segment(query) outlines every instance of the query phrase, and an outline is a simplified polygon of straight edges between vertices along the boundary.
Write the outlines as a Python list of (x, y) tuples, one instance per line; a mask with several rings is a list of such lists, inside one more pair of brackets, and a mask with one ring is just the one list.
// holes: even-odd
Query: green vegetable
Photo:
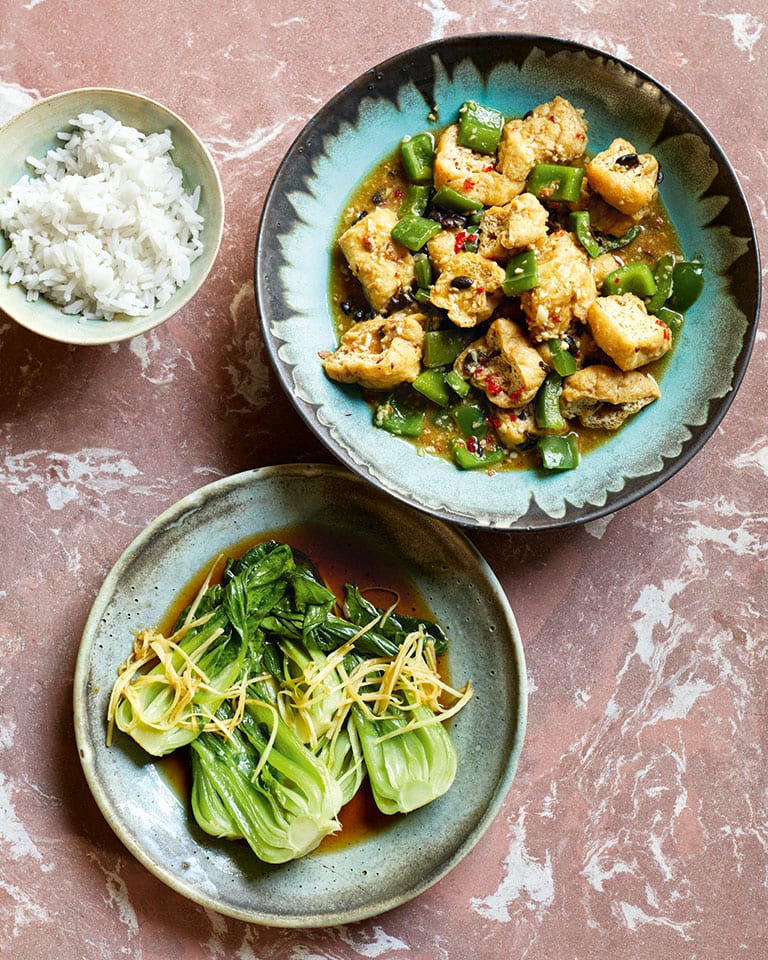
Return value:
[(404, 199), (398, 210), (398, 217), (413, 216), (422, 216), (427, 208), (431, 191), (430, 185), (415, 184), (411, 184), (407, 187)]
[(704, 284), (704, 268), (702, 263), (698, 261), (680, 261), (675, 264), (673, 271), (672, 292), (667, 304), (670, 309), (682, 314), (694, 304), (702, 292)]
[(490, 155), (495, 154), (499, 144), (505, 121), (504, 115), (497, 110), (483, 106), (474, 101), (466, 101), (459, 110), (458, 119), (458, 143), (478, 153)]
[(424, 365), (428, 367), (437, 367), (452, 364), (456, 358), (476, 336), (476, 331), (457, 328), (452, 329), (442, 329), (426, 332), (424, 343)]
[(534, 407), (536, 424), (540, 429), (560, 430), (564, 429), (566, 425), (560, 409), (560, 399), (562, 391), (562, 377), (554, 371), (548, 374), (536, 395)]
[(434, 141), (431, 135), (425, 132), (412, 137), (404, 138), (401, 144), (401, 157), (407, 178), (413, 183), (422, 184), (431, 183), (433, 177), (434, 149)]
[(514, 296), (539, 286), (538, 265), (535, 250), (527, 250), (510, 258), (506, 267), (505, 278), (501, 285), (503, 293), (508, 296)]
[(573, 202), (579, 199), (585, 170), (581, 167), (573, 167), (543, 163), (539, 163), (534, 166), (529, 175), (526, 186), (527, 191), (543, 200)]
[(645, 302), (648, 313), (656, 315), (661, 308), (665, 305), (672, 293), (673, 285), (673, 278), (675, 258), (671, 253), (660, 257), (653, 271), (653, 276), (657, 291)]
[(456, 407), (453, 412), (454, 419), (463, 437), (468, 438), (473, 436), (479, 439), (484, 438), (488, 432), (488, 427), (486, 421), (486, 408), (479, 403), (465, 403)]
[(453, 370), (450, 370), (445, 373), (445, 380), (448, 385), (458, 396), (463, 398), (467, 396), (471, 388), (469, 383)]
[(375, 408), (374, 415), (374, 425), (398, 436), (411, 437), (417, 437), (421, 435), (423, 429), (425, 416), (424, 410), (414, 409), (405, 405), (396, 395), (392, 394), (382, 403)]
[(418, 251), (434, 236), (441, 231), (441, 226), (437, 221), (419, 216), (403, 216), (392, 229), (391, 235), (394, 240), (412, 251)]
[(556, 372), (562, 376), (567, 376), (576, 371), (576, 359), (562, 339), (556, 338), (547, 341), (552, 364)]
[(483, 208), (483, 204), (477, 200), (448, 186), (442, 186), (436, 192), (431, 201), (438, 207), (451, 211), (462, 213), (468, 213), (474, 211), (481, 211)]
[(656, 313), (657, 318), (667, 324), (673, 336), (679, 334), (682, 328), (684, 321), (683, 314), (664, 306), (658, 309)]
[(628, 229), (625, 234), (617, 238), (604, 236), (595, 236), (592, 231), (589, 211), (572, 211), (569, 217), (570, 225), (580, 243), (590, 257), (594, 259), (604, 253), (619, 249), (627, 245), (639, 235), (641, 228), (638, 224)]
[(450, 396), (443, 372), (438, 369), (424, 369), (416, 378), (412, 384), (413, 388), (428, 399), (435, 403), (441, 407), (447, 407), (450, 401)]
[(433, 278), (432, 268), (429, 257), (426, 253), (416, 253), (414, 256), (414, 271), (417, 288), (422, 289), (430, 288)]
[(564, 470), (576, 468), (579, 463), (579, 455), (576, 436), (572, 433), (564, 436), (550, 435), (540, 437), (538, 441), (538, 448), (541, 456), (542, 466), (545, 470)]
[(451, 446), (454, 461), (461, 470), (469, 470), (489, 468), (501, 462), (504, 458), (504, 451), (499, 448), (492, 450), (486, 450), (479, 446), (475, 449), (469, 449), (467, 441), (453, 440)]
[(609, 273), (603, 281), (602, 292), (604, 296), (617, 295), (622, 295), (626, 293), (632, 293), (641, 298), (652, 297), (656, 291), (656, 284), (653, 273), (648, 265), (642, 262), (633, 262), (624, 265)]

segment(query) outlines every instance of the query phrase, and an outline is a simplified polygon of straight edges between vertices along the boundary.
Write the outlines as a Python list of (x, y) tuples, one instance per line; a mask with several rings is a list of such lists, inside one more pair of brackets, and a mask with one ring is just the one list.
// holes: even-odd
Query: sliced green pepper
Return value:
[(534, 166), (529, 175), (526, 188), (528, 192), (532, 193), (540, 199), (544, 200), (574, 202), (579, 199), (585, 170), (581, 167), (572, 167), (559, 165), (539, 163)]
[(510, 258), (507, 264), (505, 278), (501, 285), (503, 293), (508, 296), (514, 296), (538, 286), (539, 282), (537, 258), (534, 250), (527, 250)]
[(398, 217), (413, 216), (422, 216), (427, 208), (431, 191), (431, 186), (413, 183), (408, 185), (404, 199), (398, 210)]
[(576, 468), (579, 463), (579, 452), (576, 437), (573, 433), (564, 436), (552, 435), (540, 437), (538, 441), (538, 447), (541, 457), (542, 467), (547, 470), (564, 470)]
[(390, 395), (385, 401), (377, 406), (374, 412), (374, 425), (396, 435), (410, 437), (419, 437), (423, 429), (425, 414), (423, 410), (409, 409), (398, 400), (394, 395)]
[(698, 261), (680, 261), (675, 264), (673, 272), (672, 293), (667, 305), (671, 309), (679, 313), (684, 313), (698, 298), (702, 291), (704, 285), (703, 264)]
[(560, 399), (562, 391), (562, 378), (558, 373), (553, 371), (548, 374), (536, 395), (534, 407), (536, 424), (541, 429), (561, 430), (565, 428), (565, 422), (560, 409)]
[(435, 152), (433, 138), (431, 134), (424, 132), (411, 137), (404, 138), (401, 143), (401, 157), (406, 175), (411, 182), (421, 184), (431, 183), (433, 176), (433, 168)]
[(438, 369), (425, 369), (417, 376), (412, 385), (417, 391), (427, 398), (441, 407), (448, 407), (450, 400), (450, 396), (443, 372)]
[(442, 329), (426, 332), (424, 343), (424, 363), (427, 368), (445, 366), (454, 362), (456, 358), (476, 336), (476, 332), (470, 329)]
[(599, 241), (602, 248), (603, 252), (611, 252), (626, 246), (639, 235), (642, 229), (641, 225), (634, 225), (627, 230), (623, 235), (617, 238), (602, 236)]
[(500, 463), (504, 458), (504, 450), (499, 448), (490, 451), (486, 451), (479, 448), (471, 451), (467, 446), (465, 441), (454, 440), (451, 445), (452, 453), (456, 464), (460, 469), (469, 470), (487, 468)]
[(557, 373), (561, 376), (567, 376), (575, 372), (576, 368), (576, 359), (562, 339), (557, 338), (547, 341), (552, 365)]
[(665, 305), (672, 293), (673, 285), (673, 273), (675, 260), (673, 254), (666, 254), (660, 258), (654, 269), (653, 274), (656, 287), (656, 291), (645, 304), (648, 313), (657, 315), (659, 310)]
[(640, 262), (633, 262), (624, 265), (609, 273), (604, 280), (602, 290), (603, 296), (618, 295), (632, 293), (641, 298), (652, 297), (656, 291), (656, 284), (653, 273), (647, 264)]
[(398, 221), (396, 225), (392, 228), (391, 235), (394, 240), (412, 251), (418, 251), (434, 236), (442, 230), (439, 223), (433, 220), (418, 216), (405, 216)]
[(426, 253), (416, 253), (414, 256), (414, 273), (416, 284), (418, 289), (428, 289), (432, 283), (433, 277), (433, 273), (430, 259)]
[(445, 380), (449, 387), (460, 397), (465, 398), (468, 394), (471, 388), (469, 383), (453, 370), (449, 370), (445, 375)]
[(673, 336), (677, 335), (681, 331), (684, 321), (683, 314), (665, 306), (658, 309), (656, 313), (657, 318), (665, 323), (669, 328)]
[(591, 258), (596, 258), (603, 253), (619, 249), (629, 244), (640, 232), (641, 228), (638, 224), (630, 228), (620, 237), (616, 238), (603, 236), (597, 237), (592, 233), (589, 211), (573, 211), (570, 215), (570, 225), (578, 240)]
[(458, 119), (458, 144), (479, 153), (490, 155), (495, 154), (498, 147), (505, 121), (504, 115), (497, 110), (483, 106), (472, 100), (465, 102), (459, 110)]
[(484, 438), (488, 432), (488, 427), (486, 421), (486, 412), (484, 407), (477, 403), (465, 403), (456, 407), (453, 411), (454, 419), (461, 433), (464, 438), (474, 437), (480, 439)]
[(433, 198), (433, 203), (440, 208), (461, 213), (469, 213), (473, 211), (478, 211), (483, 209), (483, 204), (477, 200), (448, 186), (442, 186), (436, 192)]

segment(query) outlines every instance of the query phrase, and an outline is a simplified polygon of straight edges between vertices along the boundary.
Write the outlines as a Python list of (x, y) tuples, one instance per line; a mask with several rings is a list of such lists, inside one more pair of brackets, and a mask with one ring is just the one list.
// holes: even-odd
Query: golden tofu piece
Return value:
[(447, 186), (487, 206), (502, 205), (510, 200), (522, 190), (522, 186), (513, 183), (495, 169), (493, 157), (474, 152), (458, 143), (458, 126), (454, 124), (447, 128), (438, 140), (434, 164), (434, 184), (436, 189)]
[(378, 207), (343, 232), (339, 240), (339, 245), (352, 272), (358, 280), (371, 307), (378, 313), (386, 312), (391, 299), (410, 286), (415, 274), (413, 256), (409, 250), (392, 239), (391, 232), (398, 220), (397, 213), (385, 207)]
[(613, 430), (618, 429), (629, 417), (659, 397), (660, 393), (658, 385), (650, 375), (640, 371), (624, 372), (604, 364), (597, 364), (584, 368), (564, 378), (561, 400), (561, 408), (565, 418), (578, 418), (585, 427)]
[(590, 307), (597, 295), (597, 288), (590, 269), (588, 256), (571, 234), (565, 231), (559, 231), (546, 237), (542, 243), (536, 246), (539, 280), (539, 286), (522, 294), (520, 300), (528, 322), (529, 333), (534, 340), (541, 341), (564, 335), (575, 320), (584, 320)]
[(522, 190), (533, 166), (540, 162), (567, 164), (583, 156), (588, 145), (587, 128), (583, 110), (575, 108), (567, 99), (557, 96), (552, 100), (538, 106), (523, 118), (510, 120), (505, 125), (499, 146), (497, 168)]
[(481, 217), (480, 232), (479, 253), (491, 259), (504, 260), (509, 258), (511, 252), (531, 247), (543, 241), (547, 234), (548, 212), (533, 194), (523, 193), (505, 205), (488, 208)]
[(502, 299), (501, 283), (505, 280), (505, 271), (496, 263), (476, 253), (462, 252), (447, 259), (438, 278), (431, 288), (430, 298), (433, 305), (446, 310), (451, 321), (459, 327), (472, 327), (489, 318)]
[(333, 380), (343, 383), (357, 383), (368, 389), (390, 389), (404, 382), (412, 382), (420, 374), (424, 337), (423, 323), (427, 320), (423, 314), (401, 311), (388, 317), (377, 317), (356, 323), (345, 332), (336, 351), (320, 354), (325, 373)]
[(630, 142), (618, 137), (610, 145), (608, 149), (596, 155), (586, 166), (586, 174), (590, 187), (608, 203), (626, 215), (633, 216), (644, 210), (656, 198), (659, 166), (657, 160), (650, 154), (638, 154)]
[(587, 320), (596, 344), (622, 371), (633, 370), (663, 356), (671, 347), (671, 331), (665, 322), (647, 312), (644, 302), (634, 294), (626, 293), (621, 295), (598, 297), (589, 308)]
[(547, 369), (537, 351), (532, 347), (526, 334), (518, 324), (507, 318), (498, 318), (491, 324), (485, 336), (472, 343), (457, 357), (453, 369), (463, 378), (485, 393), (491, 402), (502, 409), (518, 408), (528, 403), (535, 395), (547, 374)]
[(537, 426), (533, 407), (530, 403), (519, 409), (504, 410), (496, 407), (492, 411), (496, 433), (503, 445), (508, 448), (515, 448), (529, 443), (531, 439), (540, 435), (544, 432)]
[(458, 231), (443, 230), (427, 241), (427, 250), (430, 261), (432, 265), (438, 273), (443, 271), (446, 265), (457, 253), (456, 248), (457, 235)]

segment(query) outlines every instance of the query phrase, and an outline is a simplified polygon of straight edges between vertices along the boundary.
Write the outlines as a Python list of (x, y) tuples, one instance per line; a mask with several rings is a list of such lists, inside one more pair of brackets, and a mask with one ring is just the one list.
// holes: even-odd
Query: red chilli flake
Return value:
[(502, 392), (502, 387), (497, 378), (493, 374), (486, 379), (484, 386), (485, 391), (490, 395), (496, 395)]
[(656, 319), (655, 323), (662, 328), (664, 340), (671, 340), (671, 332), (669, 328), (665, 322), (660, 319)]
[(465, 231), (459, 231), (456, 235), (454, 246), (454, 253), (458, 253), (463, 250), (466, 242), (469, 239)]
[(472, 453), (476, 453), (478, 449), (478, 442), (476, 436), (471, 436), (466, 439), (466, 447), (468, 451)]
[(476, 183), (470, 178), (466, 178), (463, 183), (463, 187), (465, 191), (469, 191), (473, 189)]
[(403, 198), (404, 194), (402, 188), (398, 187), (394, 189), (394, 198), (399, 201)]
[(485, 292), (485, 288), (481, 286), (477, 286), (476, 289), (477, 294), (482, 294)]
[(494, 170), (494, 166), (492, 164), (487, 166), (486, 166), (483, 171), (484, 172), (491, 172)]

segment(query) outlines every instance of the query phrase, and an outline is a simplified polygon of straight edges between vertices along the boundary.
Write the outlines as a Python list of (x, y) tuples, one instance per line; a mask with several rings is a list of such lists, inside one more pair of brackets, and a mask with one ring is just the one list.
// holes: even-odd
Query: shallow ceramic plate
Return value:
[[(487, 35), (455, 38), (418, 47), (371, 69), (332, 99), (303, 130), (284, 159), (267, 198), (258, 235), (255, 276), (261, 320), (274, 365), (302, 417), (340, 460), (392, 495), (438, 516), (468, 525), (526, 530), (562, 526), (595, 518), (637, 500), (674, 474), (700, 449), (725, 414), (745, 371), (757, 325), (759, 298), (758, 252), (748, 210), (732, 168), (707, 130), (677, 98), (640, 71), (607, 54), (566, 41), (532, 36)], [(433, 110), (439, 126), (451, 122), (463, 100), (474, 99), (514, 117), (559, 94), (586, 111), (591, 151), (602, 150), (619, 134), (659, 158), (665, 175), (660, 189), (688, 257), (702, 257), (707, 269), (706, 290), (687, 315), (683, 333), (663, 377), (661, 398), (632, 419), (617, 436), (586, 456), (577, 470), (544, 475), (535, 471), (502, 473), (490, 478), (483, 472), (461, 473), (441, 459), (420, 456), (408, 442), (372, 429), (370, 410), (356, 391), (342, 388), (325, 377), (316, 354), (336, 347), (329, 303), (330, 250), (340, 215), (356, 186), (372, 167), (396, 149), (403, 135), (429, 128)]]
[[(0, 150), (3, 160), (0, 170), (0, 196), (4, 196), (21, 177), (33, 173), (25, 161), (30, 155), (42, 159), (48, 150), (61, 146), (56, 133), (70, 128), (70, 121), (82, 113), (99, 109), (146, 134), (169, 130), (173, 144), (171, 159), (182, 171), (185, 190), (191, 192), (199, 185), (201, 189), (198, 211), (205, 220), (201, 233), (204, 250), (191, 265), (189, 277), (167, 302), (144, 317), (119, 316), (110, 321), (85, 319), (65, 314), (58, 306), (42, 297), (30, 302), (20, 284), (9, 284), (9, 274), (0, 271), (0, 309), (26, 328), (53, 340), (78, 345), (96, 345), (126, 340), (155, 328), (179, 311), (201, 287), (216, 260), (223, 230), (224, 208), (223, 190), (215, 164), (204, 144), (183, 120), (163, 105), (135, 93), (108, 88), (81, 88), (60, 93), (38, 101), (8, 122), (0, 131)], [(0, 256), (9, 248), (7, 238), (0, 232)]]
[[(404, 507), (340, 467), (296, 465), (261, 469), (218, 481), (185, 498), (158, 518), (128, 548), (104, 582), (87, 622), (78, 658), (74, 686), (75, 732), (85, 775), (100, 809), (120, 839), (152, 873), (183, 895), (207, 907), (240, 919), (276, 926), (317, 926), (351, 922), (388, 910), (418, 895), (440, 879), (469, 852), (489, 825), (511, 785), (524, 735), (527, 697), (523, 651), (512, 611), (491, 570), (462, 534), (423, 513)], [(181, 589), (221, 551), (268, 531), (309, 524), (325, 526), (328, 538), (343, 537), (398, 566), (448, 631), (450, 677), (459, 686), (471, 677), (476, 696), (450, 724), (459, 759), (457, 778), (446, 795), (366, 839), (276, 867), (259, 862), (245, 845), (213, 840), (198, 829), (185, 803), (156, 765), (128, 738), (120, 735), (109, 749), (105, 746), (106, 710), (117, 668), (131, 651), (132, 631), (161, 621)]]

